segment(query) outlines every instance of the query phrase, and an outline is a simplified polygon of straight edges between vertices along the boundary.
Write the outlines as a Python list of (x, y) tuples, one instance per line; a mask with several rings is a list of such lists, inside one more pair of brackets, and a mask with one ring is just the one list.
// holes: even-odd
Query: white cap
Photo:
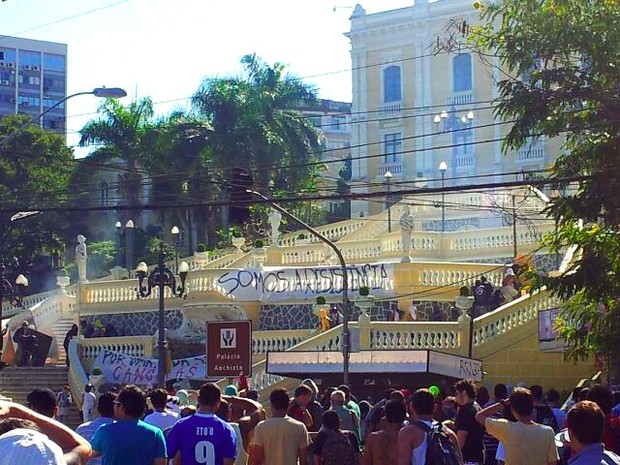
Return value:
[(66, 465), (62, 449), (45, 435), (34, 430), (19, 428), (10, 431), (0, 436), (0, 465), (15, 465), (19, 464), (36, 465)]

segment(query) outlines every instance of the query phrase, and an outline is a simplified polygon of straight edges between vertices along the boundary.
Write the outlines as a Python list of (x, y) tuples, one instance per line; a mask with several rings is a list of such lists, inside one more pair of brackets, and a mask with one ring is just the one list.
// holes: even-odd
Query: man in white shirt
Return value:
[(92, 420), (94, 416), (97, 400), (96, 395), (92, 392), (93, 388), (92, 384), (87, 384), (84, 389), (84, 393), (82, 405), (82, 410), (83, 422), (88, 422)]
[(157, 427), (164, 431), (173, 426), (179, 419), (179, 415), (165, 408), (168, 400), (168, 394), (166, 390), (161, 388), (153, 391), (150, 395), (150, 399), (153, 406), (154, 412), (146, 416), (144, 420), (147, 423)]
[[(77, 427), (76, 432), (78, 434), (90, 442), (94, 434), (100, 426), (114, 422), (114, 403), (116, 396), (111, 393), (104, 393), (99, 398), (97, 404), (97, 409), (100, 416), (91, 421), (83, 423)], [(87, 465), (102, 465), (102, 457), (97, 457), (89, 460)]]

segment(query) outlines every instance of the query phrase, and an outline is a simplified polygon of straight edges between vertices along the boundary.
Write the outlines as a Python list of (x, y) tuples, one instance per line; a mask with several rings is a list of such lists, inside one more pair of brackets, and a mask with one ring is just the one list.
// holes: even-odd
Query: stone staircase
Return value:
[(73, 319), (60, 319), (54, 324), (53, 329), (53, 335), (55, 339), (57, 347), (58, 356), (57, 361), (58, 364), (65, 364), (67, 356), (63, 346), (64, 339), (67, 333), (75, 322)]
[[(26, 405), (26, 398), (29, 393), (36, 388), (48, 388), (57, 393), (61, 391), (64, 385), (68, 384), (68, 368), (64, 365), (53, 365), (41, 367), (7, 367), (0, 371), (0, 394), (11, 399), (15, 402)], [(81, 423), (81, 414), (74, 402), (70, 409), (68, 427), (75, 428)]]

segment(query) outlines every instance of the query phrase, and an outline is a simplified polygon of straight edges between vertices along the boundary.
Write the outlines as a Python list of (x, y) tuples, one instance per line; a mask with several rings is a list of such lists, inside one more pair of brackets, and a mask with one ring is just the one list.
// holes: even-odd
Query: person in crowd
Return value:
[(355, 412), (359, 421), (361, 414), (357, 400), (353, 396), (351, 390), (349, 386), (345, 384), (342, 384), (337, 388), (345, 394), (345, 407)]
[(94, 337), (95, 332), (95, 328), (93, 324), (89, 322), (85, 319), (82, 319), (80, 322), (81, 331), (82, 335), (86, 338), (90, 338)]
[(66, 356), (66, 366), (68, 367), (70, 366), (69, 355), (68, 357), (69, 350), (69, 346), (71, 339), (72, 339), (78, 335), (78, 328), (77, 324), (74, 323), (66, 334), (63, 342), (63, 346)]
[(58, 411), (56, 396), (52, 390), (47, 388), (36, 388), (28, 394), (26, 400), (28, 408), (29, 408), (38, 413), (50, 418), (56, 418)]
[(459, 407), (454, 422), (454, 427), (465, 464), (482, 464), (484, 459), (483, 454), (483, 441), (484, 429), (475, 419), (476, 414), (480, 411), (480, 406), (475, 402), (476, 392), (476, 388), (475, 383), (471, 380), (459, 380), (454, 387), (456, 393), (455, 399)]
[(27, 321), (24, 321), (19, 329), (14, 332), (13, 340), (17, 345), (17, 352), (16, 357), (18, 366), (34, 366), (36, 361), (38, 345), (37, 337), (36, 335), (29, 325)]
[(492, 292), (492, 295), (490, 301), (490, 310), (494, 310), (498, 308), (505, 303), (505, 301), (502, 293), (501, 290), (497, 289)]
[(447, 396), (442, 402), (441, 407), (443, 415), (444, 420), (454, 421), (458, 409), (458, 405), (456, 401), (454, 396)]
[(545, 404), (543, 389), (540, 385), (531, 385), (529, 389), (532, 395), (535, 410), (534, 421), (537, 423), (552, 427), (555, 432), (559, 431), (558, 423), (552, 409)]
[(341, 323), (342, 317), (341, 313), (338, 308), (338, 304), (331, 304), (330, 307), (330, 314), (331, 326), (333, 327), (337, 326)]
[(330, 317), (326, 308), (320, 308), (319, 311), (319, 331), (322, 332), (328, 331), (331, 327), (331, 317)]
[(619, 420), (611, 415), (611, 411), (613, 406), (613, 399), (611, 391), (605, 386), (601, 384), (592, 385), (588, 390), (586, 399), (596, 403), (602, 411), (605, 417), (605, 421), (603, 439), (606, 449), (620, 455), (620, 420)]
[(311, 389), (312, 395), (310, 401), (307, 406), (307, 408), (310, 413), (312, 417), (313, 422), (312, 427), (308, 429), (311, 432), (318, 432), (322, 425), (322, 414), (323, 412), (321, 404), (318, 401), (318, 397), (319, 391), (317, 385), (311, 378), (307, 378), (302, 381), (302, 385), (304, 385)]
[(560, 396), (559, 392), (555, 389), (552, 388), (547, 391), (546, 396), (547, 405), (551, 408), (554, 414), (558, 427), (556, 430), (556, 432), (564, 428), (566, 420), (566, 412), (560, 408)]
[(395, 400), (389, 400), (385, 406), (385, 416), (386, 422), (385, 429), (369, 434), (366, 439), (365, 449), (362, 462), (363, 465), (373, 465), (396, 464), (398, 460), (398, 436), (400, 431), (407, 416), (406, 406), (402, 402)]
[(198, 404), (198, 411), (193, 415), (177, 422), (170, 430), (167, 437), (167, 445), (170, 458), (175, 459), (175, 463), (186, 464), (233, 465), (237, 454), (237, 443), (238, 439), (232, 427), (215, 415), (221, 400), (221, 392), (218, 386), (213, 383), (206, 383), (199, 389)]
[(149, 397), (154, 411), (144, 418), (144, 422), (157, 427), (164, 431), (173, 426), (179, 420), (179, 415), (171, 410), (167, 409), (168, 394), (166, 390), (159, 388), (161, 389), (156, 389), (151, 392)]
[[(90, 442), (94, 434), (100, 426), (109, 424), (114, 421), (114, 407), (115, 395), (111, 393), (104, 393), (99, 398), (97, 402), (97, 411), (99, 412), (99, 416), (93, 420), (83, 423), (77, 427), (76, 432), (78, 434)], [(102, 465), (102, 457), (97, 457), (89, 460), (87, 465)]]
[(167, 452), (163, 432), (158, 428), (140, 420), (146, 407), (146, 396), (140, 388), (134, 385), (127, 385), (120, 390), (114, 401), (114, 415), (117, 421), (101, 426), (95, 433), (91, 441), (94, 458), (103, 455), (105, 465), (166, 465)]
[[(531, 393), (528, 389), (516, 387), (509, 398), (485, 408), (476, 414), (476, 421), (485, 426), (488, 433), (492, 435), (502, 443), (505, 449), (505, 463), (509, 465), (523, 465), (542, 464), (555, 465), (559, 459), (558, 453), (555, 443), (554, 432), (551, 427), (533, 422), (534, 405)], [(492, 418), (496, 413), (504, 408), (508, 408), (517, 421), (513, 422), (502, 418)]]
[(246, 393), (246, 398), (258, 402), (259, 396), (259, 394), (257, 390), (253, 389), (249, 389)]
[[(311, 463), (318, 465), (337, 462), (341, 465), (359, 465), (360, 458), (359, 449), (359, 445), (356, 434), (352, 431), (340, 430), (340, 420), (336, 412), (329, 410), (323, 413), (322, 418), (323, 428), (318, 433), (312, 446), (312, 451), (314, 459)], [(334, 450), (337, 446), (338, 451)]]
[[(425, 464), (426, 455), (426, 431), (422, 428), (418, 422), (424, 423), (428, 428), (437, 424), (433, 419), (435, 404), (435, 399), (432, 393), (427, 389), (418, 389), (412, 395), (410, 399), (409, 405), (411, 420), (408, 425), (400, 429), (398, 436), (398, 462), (394, 462), (400, 465), (412, 465)], [(463, 464), (458, 440), (454, 432), (447, 428), (444, 428), (445, 433), (453, 444), (459, 457), (459, 462)]]
[(331, 395), (331, 406), (330, 410), (336, 412), (340, 419), (340, 425), (343, 430), (353, 431), (359, 436), (359, 418), (353, 410), (346, 408), (346, 397), (344, 392), (340, 390), (336, 390)]
[(433, 321), (445, 321), (445, 316), (443, 312), (439, 306), (438, 305), (434, 305), (433, 307), (433, 311), (432, 316)]
[(476, 280), (473, 289), (474, 302), (473, 305), (473, 317), (476, 317), (486, 312), (488, 303), (488, 299), (486, 295), (486, 289), (481, 280)]
[(612, 403), (614, 406), (612, 409), (612, 415), (617, 418), (620, 418), (620, 391), (616, 391), (612, 393)]
[(294, 390), (294, 396), (291, 400), (287, 414), (292, 418), (298, 421), (303, 422), (308, 430), (311, 430), (313, 425), (313, 418), (307, 407), (311, 401), (312, 391), (308, 386), (301, 384)]
[(82, 422), (88, 422), (92, 420), (94, 415), (97, 402), (96, 394), (93, 392), (94, 388), (90, 383), (84, 386), (84, 391), (82, 405)]
[(415, 306), (415, 301), (412, 301), (412, 302), (408, 310), (408, 320), (411, 321), (418, 321), (418, 310), (416, 304)]
[(490, 396), (487, 388), (483, 385), (480, 386), (476, 388), (476, 396), (475, 401), (479, 406), (483, 406), (487, 404), (489, 402)]
[[(69, 428), (45, 415), (18, 404), (6, 401), (0, 401), (0, 420), (4, 432), (0, 436), (0, 465), (26, 465), (42, 463), (49, 465), (80, 465), (86, 462), (91, 453), (91, 447), (87, 441)], [(32, 429), (32, 424), (36, 425), (36, 429)]]
[(287, 414), (290, 400), (287, 391), (283, 389), (275, 389), (270, 394), (270, 400), (272, 416), (258, 424), (255, 429), (253, 438), (251, 440), (249, 452), (249, 465), (287, 465), (296, 464), (298, 459), (300, 464), (305, 464), (307, 460), (307, 449), (311, 442), (305, 425), (291, 418)]
[[(491, 435), (486, 430), (483, 437), (484, 459), (484, 465), (497, 465), (496, 457), (499, 441)], [(486, 408), (491, 405), (498, 403), (507, 398), (507, 388), (505, 384), (499, 383), (494, 386), (493, 395), (494, 399), (480, 405)], [(493, 418), (502, 418), (503, 416), (501, 411), (497, 411)]]
[(567, 414), (568, 432), (570, 440), (570, 446), (576, 453), (570, 461), (570, 465), (620, 465), (620, 457), (614, 453), (606, 450), (603, 441), (603, 437), (605, 426), (605, 415), (602, 410), (596, 403), (589, 401), (583, 401), (574, 405)]
[(240, 417), (234, 417), (228, 422), (235, 432), (237, 438), (236, 455), (235, 463), (239, 465), (247, 465), (250, 438), (257, 424), (266, 418), (266, 414), (259, 402), (243, 397), (222, 395), (222, 401), (226, 400), (233, 407), (235, 412), (239, 412)]
[(384, 394), (384, 398), (375, 403), (370, 410), (366, 416), (363, 427), (364, 433), (365, 433), (364, 438), (365, 438), (371, 433), (380, 429), (381, 419), (384, 417), (385, 407), (388, 401), (392, 399), (392, 393), (396, 391), (396, 389), (392, 387), (386, 389)]
[(325, 411), (329, 409), (331, 405), (331, 395), (336, 389), (337, 388), (331, 386), (324, 389), (319, 400), (319, 402), (321, 405), (323, 411)]
[(62, 391), (57, 394), (56, 402), (58, 409), (57, 419), (61, 422), (66, 424), (68, 419), (71, 404), (73, 403), (70, 387), (67, 385), (65, 385), (62, 390)]
[(364, 443), (367, 435), (366, 429), (367, 423), (368, 414), (372, 408), (372, 406), (369, 401), (363, 400), (359, 402), (360, 411), (361, 415), (360, 420), (360, 430), (361, 436), (364, 440)]
[(504, 302), (508, 303), (515, 299), (519, 295), (519, 291), (517, 290), (518, 284), (518, 279), (513, 269), (510, 266), (506, 271), (502, 282), (502, 286), (501, 291)]

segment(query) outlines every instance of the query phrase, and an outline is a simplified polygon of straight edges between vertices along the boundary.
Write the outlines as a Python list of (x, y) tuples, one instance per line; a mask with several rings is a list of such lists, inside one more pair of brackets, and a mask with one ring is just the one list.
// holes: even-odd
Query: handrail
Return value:
[(89, 383), (89, 379), (82, 365), (78, 352), (78, 341), (74, 338), (70, 341), (67, 356), (69, 361), (68, 378), (69, 383), (74, 400), (81, 409), (84, 391), (84, 387)]

